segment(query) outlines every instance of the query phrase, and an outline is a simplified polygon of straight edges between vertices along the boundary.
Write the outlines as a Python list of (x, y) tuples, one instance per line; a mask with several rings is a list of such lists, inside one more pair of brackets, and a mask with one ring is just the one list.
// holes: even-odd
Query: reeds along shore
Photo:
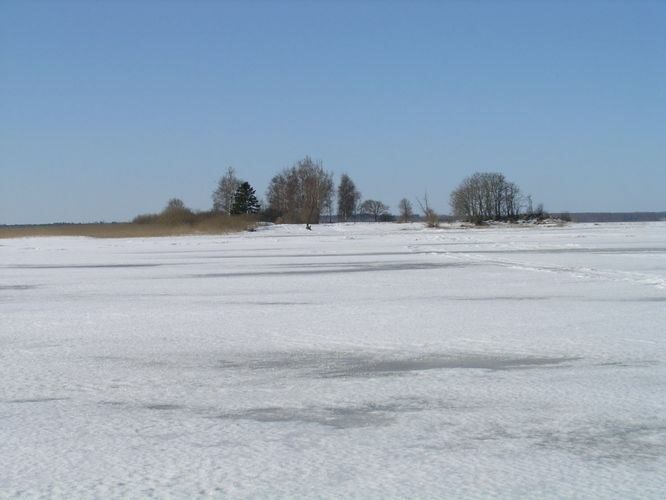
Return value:
[(59, 236), (78, 236), (100, 238), (132, 238), (188, 235), (197, 234), (222, 234), (249, 230), (255, 227), (258, 220), (257, 216), (249, 216), (241, 215), (237, 216), (214, 215), (185, 223), (177, 223), (171, 224), (159, 222), (137, 223), (139, 222), (121, 223), (60, 224), (11, 226), (0, 226), (0, 238), (13, 238)]

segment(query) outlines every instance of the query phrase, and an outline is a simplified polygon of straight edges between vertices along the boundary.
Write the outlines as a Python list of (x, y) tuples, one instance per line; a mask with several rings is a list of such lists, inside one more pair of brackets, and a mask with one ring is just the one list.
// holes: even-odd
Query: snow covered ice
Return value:
[(664, 498), (666, 482), (666, 223), (428, 230), (419, 225), (379, 224), (320, 225), (307, 232), (303, 226), (275, 226), (237, 235), (136, 239), (39, 238), (0, 240), (0, 497), (112, 498), (161, 497), (345, 497)]

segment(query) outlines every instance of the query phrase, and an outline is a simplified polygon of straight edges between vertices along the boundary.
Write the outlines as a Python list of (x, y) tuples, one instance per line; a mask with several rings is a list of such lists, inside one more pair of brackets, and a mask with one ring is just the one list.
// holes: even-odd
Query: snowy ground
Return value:
[(0, 496), (83, 498), (102, 497), (452, 497), (567, 497), (664, 498), (666, 479), (666, 223), (550, 227), (426, 230), (417, 225), (375, 224), (316, 226), (312, 232), (284, 225), (235, 236), (100, 240), (81, 238), (0, 239)]

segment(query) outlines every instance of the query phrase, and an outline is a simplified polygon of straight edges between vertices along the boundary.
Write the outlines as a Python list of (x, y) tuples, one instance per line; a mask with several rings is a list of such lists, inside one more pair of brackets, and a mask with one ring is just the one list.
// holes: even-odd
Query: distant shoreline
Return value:
[(194, 225), (184, 224), (175, 225), (124, 223), (63, 223), (19, 225), (0, 225), (0, 239), (32, 237), (65, 236), (78, 236), (98, 238), (136, 238), (195, 235), (214, 235), (234, 233), (250, 229), (255, 226), (255, 222), (246, 218), (239, 218), (235, 220), (230, 218), (223, 224)]
[[(133, 238), (202, 235), (217, 235), (241, 232), (250, 229), (255, 226), (254, 221), (246, 219), (237, 219), (238, 224), (229, 224), (214, 226), (194, 226), (186, 224), (177, 225), (141, 224), (126, 222), (66, 223), (0, 225), (0, 239), (31, 237), (60, 236), (76, 236), (100, 238)], [(571, 218), (571, 222), (578, 223), (648, 222), (666, 221), (666, 212), (573, 212), (571, 213), (551, 213), (556, 218), (565, 215)], [(449, 216), (441, 216), (441, 222), (454, 222), (453, 218)]]
[[(662, 212), (571, 212), (566, 214), (570, 217), (572, 222), (643, 222), (662, 221), (666, 220), (666, 211)], [(550, 213), (557, 218), (565, 213)]]

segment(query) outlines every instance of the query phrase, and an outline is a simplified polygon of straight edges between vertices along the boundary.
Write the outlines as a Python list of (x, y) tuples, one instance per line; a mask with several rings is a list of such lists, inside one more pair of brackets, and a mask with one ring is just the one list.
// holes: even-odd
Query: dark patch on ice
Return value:
[(291, 301), (224, 301), (223, 303), (226, 305), (246, 305), (269, 306), (283, 306), (306, 305), (312, 305), (316, 303), (312, 302)]
[(7, 290), (30, 290), (34, 289), (38, 287), (37, 285), (0, 285), (0, 291)]
[(365, 377), (397, 374), (407, 372), (446, 369), (478, 369), (496, 371), (526, 369), (540, 367), (554, 367), (570, 361), (574, 361), (580, 358), (568, 357), (528, 357), (512, 358), (466, 355), (468, 356), (448, 357), (429, 356), (416, 358), (381, 360), (368, 360), (362, 363), (351, 364), (350, 366), (322, 372), (321, 376), (326, 378), (337, 377)]
[(113, 355), (95, 355), (97, 356), (92, 356), (92, 359), (103, 361), (121, 361), (129, 360), (133, 359), (125, 356)]
[(401, 256), (413, 256), (416, 252), (408, 251), (393, 251), (377, 252), (355, 253), (339, 252), (341, 253), (296, 253), (286, 254), (272, 249), (268, 249), (264, 252), (274, 252), (254, 255), (252, 254), (222, 254), (208, 255), (192, 256), (191, 259), (252, 259), (259, 258), (264, 259), (277, 258), (281, 259), (288, 258), (302, 258), (307, 259), (329, 258), (368, 257)]
[(585, 301), (592, 302), (629, 302), (627, 303), (636, 302), (645, 302), (650, 303), (655, 302), (657, 303), (666, 302), (666, 296), (662, 297), (625, 297), (607, 298), (585, 299)]
[(242, 362), (246, 367), (252, 370), (274, 370), (278, 369), (315, 371), (323, 369), (345, 366), (351, 366), (363, 362), (363, 360), (368, 359), (368, 355), (341, 352), (327, 351), (300, 351), (291, 353), (262, 353)]
[(496, 245), (497, 243), (493, 241), (473, 241), (467, 240), (463, 241), (459, 241), (437, 240), (439, 241), (427, 242), (425, 241), (408, 245), (408, 248), (412, 250), (417, 250), (422, 247), (433, 246), (445, 247), (454, 246), (468, 246), (473, 247), (487, 245)]
[(158, 267), (166, 264), (151, 263), (149, 264), (86, 264), (54, 265), (43, 264), (37, 265), (17, 265), (3, 266), (1, 267), (12, 269), (109, 269), (132, 268), (141, 268)]
[[(423, 253), (450, 254), (566, 254), (570, 253), (583, 254), (643, 254), (662, 253), (666, 254), (666, 248), (642, 247), (638, 247), (634, 248), (630, 247), (622, 248), (618, 247), (610, 248), (549, 248), (527, 249), (514, 248), (484, 249), (448, 250), (445, 249), (448, 244), (442, 243), (443, 249)], [(470, 248), (477, 244), (469, 243)]]
[(480, 265), (473, 262), (440, 263), (436, 262), (416, 262), (373, 263), (369, 262), (367, 263), (343, 263), (329, 264), (327, 268), (323, 265), (319, 265), (317, 269), (311, 269), (303, 268), (308, 266), (299, 265), (293, 266), (295, 270), (285, 271), (280, 270), (249, 272), (231, 272), (211, 273), (188, 275), (187, 278), (223, 278), (246, 277), (289, 276), (340, 274), (391, 271), (430, 270), (448, 268), (462, 268)]
[(150, 410), (165, 411), (174, 410), (178, 410), (183, 408), (183, 406), (175, 404), (148, 404), (143, 406), (145, 407), (143, 408)]
[(148, 359), (136, 357), (109, 355), (98, 355), (90, 357), (95, 361), (102, 362), (119, 363), (132, 366), (153, 368), (174, 367), (178, 367), (182, 365), (179, 362), (168, 357), (161, 359)]
[(284, 353), (264, 353), (245, 360), (219, 361), (220, 368), (245, 368), (251, 370), (287, 370), (296, 371), (307, 377), (332, 378), (362, 378), (405, 375), (414, 372), (447, 369), (471, 369), (497, 371), (533, 369), (538, 368), (556, 368), (566, 363), (581, 359), (576, 357), (554, 357), (460, 354), (455, 355), (433, 354), (414, 356), (392, 357), (370, 354), (335, 352), (312, 352)]
[(70, 399), (68, 398), (46, 397), (41, 398), (30, 398), (16, 399), (5, 401), (8, 403), (22, 404), (23, 403), (41, 403), (45, 402), (62, 401)]
[(288, 264), (280, 264), (281, 268), (295, 269), (299, 270), (310, 269), (319, 271), (326, 270), (382, 270), (398, 270), (429, 269), (443, 267), (467, 267), (472, 263), (463, 261), (446, 262), (432, 261), (417, 261), (403, 260), (399, 261), (378, 262), (374, 261), (360, 261), (352, 262), (348, 261), (336, 262), (303, 262)]
[(550, 296), (479, 296), (477, 297), (452, 297), (449, 299), (457, 301), (479, 301), (483, 302), (488, 301), (540, 301), (551, 300), (556, 297)]
[(235, 368), (243, 366), (241, 363), (235, 361), (223, 360), (219, 360), (217, 363), (218, 368), (227, 369)]
[(140, 365), (151, 368), (159, 368), (179, 366), (178, 362), (173, 360), (167, 359), (153, 359), (140, 362)]
[(501, 426), (496, 424), (492, 424), (490, 429), (483, 432), (483, 433), (473, 436), (473, 439), (477, 441), (491, 441), (507, 439), (513, 439), (517, 437), (517, 435), (510, 432)]
[(375, 427), (388, 425), (394, 421), (399, 413), (420, 411), (428, 407), (428, 401), (399, 399), (388, 403), (370, 403), (361, 405), (345, 406), (330, 406), (301, 408), (283, 407), (262, 407), (221, 414), (216, 417), (221, 419), (244, 420), (252, 420), (257, 422), (276, 423), (299, 423), (314, 424), (341, 429), (364, 427)]
[(538, 434), (536, 443), (538, 447), (563, 450), (581, 455), (593, 461), (606, 460), (617, 461), (655, 459), (663, 458), (666, 453), (666, 422), (651, 423), (621, 422), (592, 422), (587, 425), (569, 431), (555, 430)]
[(285, 301), (259, 301), (255, 302), (251, 302), (247, 304), (258, 305), (311, 305), (314, 303), (310, 302)]

